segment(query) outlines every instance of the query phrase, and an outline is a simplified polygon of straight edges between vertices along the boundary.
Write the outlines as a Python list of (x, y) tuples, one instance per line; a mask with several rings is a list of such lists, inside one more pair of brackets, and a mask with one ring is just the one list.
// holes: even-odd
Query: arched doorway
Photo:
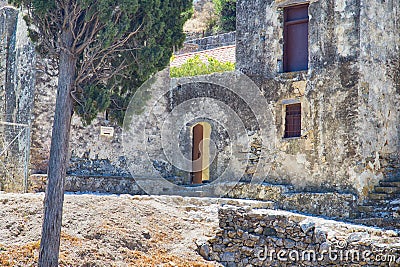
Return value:
[(209, 180), (209, 147), (210, 141), (211, 127), (209, 123), (205, 122), (201, 122), (196, 124), (196, 125), (192, 127), (192, 161), (192, 184), (200, 184), (204, 181)]

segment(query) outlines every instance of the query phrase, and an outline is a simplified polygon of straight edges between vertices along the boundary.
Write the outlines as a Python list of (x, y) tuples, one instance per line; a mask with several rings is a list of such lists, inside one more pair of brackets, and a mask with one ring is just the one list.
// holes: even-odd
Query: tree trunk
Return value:
[[(40, 267), (54, 266), (58, 266), (61, 227), (62, 221), (62, 212), (64, 197), (64, 183), (69, 159), (68, 154), (71, 119), (73, 111), (73, 100), (70, 93), (73, 85), (76, 73), (76, 59), (65, 50), (61, 50), (60, 54), (58, 87), (54, 120), (52, 132), (47, 184), (44, 206), (44, 218), (42, 228), (42, 236), (40, 246), (39, 261), (38, 263)], [(62, 43), (68, 48), (72, 43), (72, 35), (67, 29), (61, 34)]]

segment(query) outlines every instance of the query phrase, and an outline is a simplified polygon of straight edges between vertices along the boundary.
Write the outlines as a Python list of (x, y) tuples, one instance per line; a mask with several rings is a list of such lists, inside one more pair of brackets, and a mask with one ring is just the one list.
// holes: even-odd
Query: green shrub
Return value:
[(176, 67), (171, 67), (170, 72), (170, 76), (174, 78), (181, 77), (195, 76), (200, 75), (204, 75), (218, 72), (233, 71), (235, 68), (235, 63), (229, 62), (221, 62), (216, 59), (212, 57), (207, 57), (208, 61), (207, 63), (203, 62), (198, 55), (197, 55), (192, 58), (188, 59), (185, 63), (180, 66)]

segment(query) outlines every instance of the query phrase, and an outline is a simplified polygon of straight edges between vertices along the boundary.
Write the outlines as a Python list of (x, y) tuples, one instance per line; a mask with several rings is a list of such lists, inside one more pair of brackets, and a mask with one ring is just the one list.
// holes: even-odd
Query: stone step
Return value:
[(369, 199), (364, 202), (362, 206), (374, 206), (385, 207), (390, 206), (399, 207), (400, 205), (400, 199), (395, 199), (371, 200)]
[[(373, 214), (375, 212), (398, 212), (400, 209), (400, 208), (397, 204), (397, 206), (392, 205), (382, 206), (378, 206), (374, 204), (370, 203), (357, 207), (358, 212), (365, 213), (371, 213)], [(371, 216), (374, 217), (378, 217), (376, 216)]]
[(400, 210), (400, 205), (390, 205), (380, 206), (373, 203), (369, 205), (364, 205), (358, 206), (358, 211), (362, 212), (366, 212), (383, 211), (396, 211)]
[(387, 172), (385, 176), (385, 180), (390, 181), (400, 181), (400, 170), (398, 165), (397, 167), (393, 168), (387, 168)]
[(377, 206), (363, 205), (362, 206), (358, 206), (358, 211), (362, 213), (371, 213), (377, 211), (378, 207)]
[(400, 187), (400, 181), (381, 181), (379, 182), (380, 186), (387, 187)]
[(357, 207), (357, 209), (359, 213), (359, 218), (374, 218), (378, 217), (387, 218), (399, 218), (400, 221), (400, 201), (378, 200), (376, 201), (368, 201), (370, 202), (364, 204)]
[(379, 193), (392, 194), (400, 193), (400, 187), (386, 186), (379, 186), (375, 187), (375, 192)]
[[(362, 212), (359, 214), (359, 218), (361, 219), (364, 218), (397, 218), (400, 214), (399, 214), (395, 211), (377, 211), (373, 212)], [(400, 221), (400, 218), (399, 219)]]
[(370, 193), (369, 195), (369, 199), (374, 200), (390, 200), (395, 199), (400, 197), (400, 194), (395, 193), (393, 194), (377, 193)]
[(359, 224), (370, 226), (382, 227), (383, 228), (398, 230), (400, 229), (400, 219), (398, 218), (378, 218), (374, 217), (376, 218), (370, 218), (354, 219), (353, 222)]

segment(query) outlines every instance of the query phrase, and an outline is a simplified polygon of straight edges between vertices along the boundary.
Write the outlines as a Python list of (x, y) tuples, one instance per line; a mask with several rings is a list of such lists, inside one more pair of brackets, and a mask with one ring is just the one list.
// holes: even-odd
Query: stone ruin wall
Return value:
[(232, 267), (261, 266), (398, 266), (400, 262), (400, 255), (399, 236), (393, 231), (387, 231), (325, 220), (320, 218), (309, 217), (282, 211), (263, 209), (254, 209), (243, 207), (223, 206), (219, 211), (219, 228), (215, 236), (205, 242), (198, 242), (199, 252), (206, 260), (212, 260), (220, 262), (223, 266)]
[[(312, 190), (354, 192), (363, 197), (381, 180), (399, 177), (400, 126), (399, 63), (400, 26), (399, 19), (400, 2), (393, 0), (382, 2), (350, 0), (309, 0), (309, 71), (282, 73), (283, 37), (283, 6), (308, 2), (304, 1), (241, 0), (237, 6), (237, 68), (250, 76), (260, 87), (275, 117), (276, 135), (272, 142), (276, 144), (275, 159), (271, 172), (267, 180), (274, 183), (287, 183), (295, 186), (300, 190)], [(284, 116), (283, 101), (296, 98), (302, 105), (302, 139), (283, 139)]]

